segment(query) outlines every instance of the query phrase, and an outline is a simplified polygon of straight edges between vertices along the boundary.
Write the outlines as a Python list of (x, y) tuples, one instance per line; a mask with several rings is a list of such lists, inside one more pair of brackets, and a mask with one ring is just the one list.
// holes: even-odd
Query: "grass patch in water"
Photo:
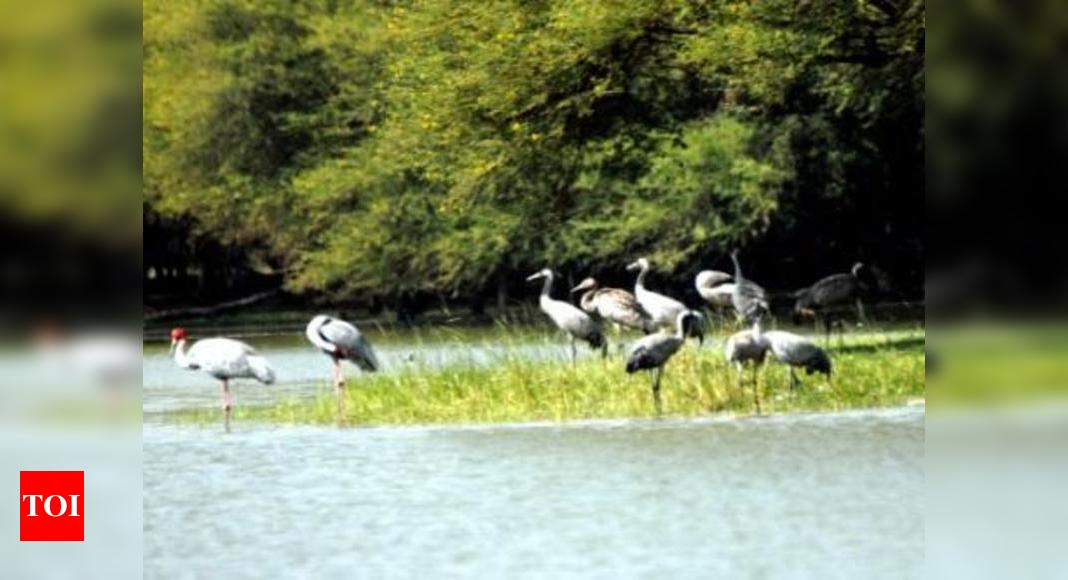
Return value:
[[(648, 373), (625, 374), (623, 355), (613, 354), (607, 359), (584, 357), (575, 365), (562, 361), (533, 361), (511, 356), (492, 366), (459, 365), (438, 369), (406, 369), (395, 372), (350, 378), (346, 391), (346, 425), (519, 422), (524, 421), (655, 417)], [(848, 336), (842, 342), (832, 338), (830, 348), (835, 370), (832, 386), (823, 375), (800, 376), (804, 382), (798, 390), (790, 392), (788, 368), (769, 358), (760, 375), (761, 400), (763, 413), (897, 406), (925, 393), (924, 331), (911, 331)], [(726, 412), (745, 414), (756, 412), (748, 370), (745, 385), (739, 390), (735, 370), (727, 365), (720, 346), (698, 348), (690, 342), (667, 365), (661, 386), (665, 416), (696, 416)], [(334, 424), (338, 422), (334, 392), (324, 384), (317, 397), (294, 397), (266, 406), (239, 406), (234, 411), (234, 420), (305, 424)], [(167, 415), (182, 422), (208, 423), (221, 421), (220, 409), (184, 409)]]

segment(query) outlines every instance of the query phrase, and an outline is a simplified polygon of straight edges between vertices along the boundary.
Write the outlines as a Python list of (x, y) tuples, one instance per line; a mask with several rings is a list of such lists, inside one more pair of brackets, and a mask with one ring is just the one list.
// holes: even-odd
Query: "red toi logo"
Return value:
[(84, 541), (84, 471), (20, 471), (20, 541)]

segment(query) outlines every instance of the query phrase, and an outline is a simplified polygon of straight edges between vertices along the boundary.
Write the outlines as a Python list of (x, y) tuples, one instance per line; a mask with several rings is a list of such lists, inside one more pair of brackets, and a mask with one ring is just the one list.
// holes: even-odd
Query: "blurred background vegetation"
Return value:
[(508, 1), (432, 0), (422, 2), (354, 0), (145, 0), (143, 36), (144, 283), (146, 307), (227, 299), (277, 287), (313, 300), (417, 310), (442, 304), (503, 305), (523, 290), (522, 276), (547, 264), (573, 278), (590, 274), (630, 286), (621, 266), (641, 254), (651, 257), (661, 275), (657, 285), (683, 294), (700, 268), (729, 269), (728, 250), (740, 247), (754, 277), (771, 289), (795, 289), (861, 260), (879, 267), (898, 297), (922, 297), (924, 274), (924, 62), (925, 6), (922, 0), (739, 1), (635, 0)]

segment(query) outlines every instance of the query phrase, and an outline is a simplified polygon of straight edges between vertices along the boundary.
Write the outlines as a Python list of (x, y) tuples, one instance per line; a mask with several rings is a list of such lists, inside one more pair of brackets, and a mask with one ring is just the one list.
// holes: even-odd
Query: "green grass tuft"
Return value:
[[(615, 353), (606, 360), (587, 357), (574, 366), (561, 361), (531, 361), (512, 357), (493, 367), (462, 365), (433, 370), (411, 369), (389, 374), (365, 375), (349, 381), (346, 393), (346, 425), (481, 423), (608, 418), (654, 417), (648, 373), (625, 374), (623, 356)], [(763, 413), (876, 407), (900, 405), (925, 393), (924, 334), (922, 330), (846, 337), (845, 341), (832, 340), (830, 349), (835, 367), (833, 385), (822, 375), (800, 376), (805, 383), (798, 390), (790, 392), (788, 368), (769, 358), (759, 377)], [(720, 348), (697, 349), (691, 342), (668, 363), (661, 386), (665, 415), (689, 417), (719, 413), (752, 414), (755, 410), (749, 370), (745, 387), (738, 389), (736, 372), (727, 365)], [(302, 424), (333, 424), (339, 422), (333, 392), (324, 388), (324, 394), (313, 398), (291, 398), (262, 407), (238, 407), (234, 412), (234, 420)], [(169, 414), (178, 421), (217, 422), (222, 414), (218, 409), (195, 409)]]

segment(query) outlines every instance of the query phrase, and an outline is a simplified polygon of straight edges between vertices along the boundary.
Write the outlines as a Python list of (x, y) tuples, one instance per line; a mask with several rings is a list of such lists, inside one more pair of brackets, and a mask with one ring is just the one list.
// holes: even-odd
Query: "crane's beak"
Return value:
[(177, 341), (173, 339), (172, 338), (170, 348), (169, 355), (173, 355), (175, 351), (177, 343)]
[(526, 278), (526, 281), (532, 281), (537, 280), (543, 277), (542, 273), (538, 272)]
[(626, 266), (626, 270), (629, 271), (635, 271), (639, 269), (640, 269), (640, 263), (636, 261), (631, 263)]
[(592, 287), (592, 284), (588, 282), (583, 282), (570, 290), (570, 293), (576, 293), (587, 289)]

